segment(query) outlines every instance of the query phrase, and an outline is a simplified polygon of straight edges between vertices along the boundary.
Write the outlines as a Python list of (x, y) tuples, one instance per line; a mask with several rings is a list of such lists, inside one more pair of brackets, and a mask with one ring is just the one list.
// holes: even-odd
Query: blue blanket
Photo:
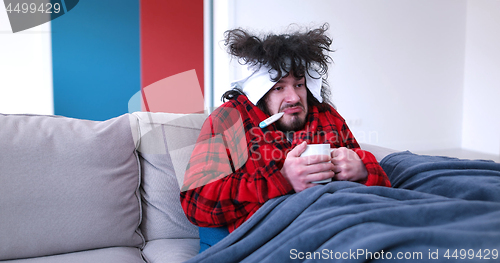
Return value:
[(409, 152), (390, 154), (380, 164), (391, 180), (394, 188), (378, 187), (367, 187), (353, 182), (335, 182), (310, 188), (300, 193), (276, 198), (269, 201), (246, 222), (216, 245), (193, 258), (188, 262), (284, 262), (332, 260), (354, 262), (378, 261), (451, 262), (478, 261), (499, 262), (500, 238), (500, 164), (487, 161), (473, 161), (444, 157), (415, 155)]

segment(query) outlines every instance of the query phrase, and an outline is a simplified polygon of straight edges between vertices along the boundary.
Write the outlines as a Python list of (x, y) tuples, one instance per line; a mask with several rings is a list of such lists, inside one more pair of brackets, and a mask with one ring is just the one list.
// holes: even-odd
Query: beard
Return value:
[[(297, 113), (293, 114), (290, 118), (286, 119), (284, 117), (275, 122), (277, 129), (283, 132), (294, 131), (302, 130), (304, 128), (308, 114), (308, 109), (301, 103), (299, 102), (293, 105), (287, 105), (279, 110), (282, 111), (288, 107), (292, 107), (299, 106), (303, 108), (305, 115), (301, 117), (301, 113)], [(262, 99), (257, 103), (257, 107), (261, 109), (265, 113), (268, 115), (272, 115), (268, 107), (266, 99)]]
[(285, 120), (282, 118), (278, 120), (276, 124), (278, 129), (284, 132), (291, 131), (296, 131), (301, 130), (304, 128), (306, 121), (306, 117), (301, 118), (298, 113), (293, 115), (291, 119)]

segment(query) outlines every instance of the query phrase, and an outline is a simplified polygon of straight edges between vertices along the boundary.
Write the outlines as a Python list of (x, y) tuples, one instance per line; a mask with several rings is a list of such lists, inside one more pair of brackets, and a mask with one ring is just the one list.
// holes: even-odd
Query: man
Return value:
[[(267, 200), (283, 195), (290, 194), (318, 185), (314, 182), (326, 179), (355, 181), (367, 185), (390, 186), (390, 182), (373, 155), (361, 149), (343, 119), (329, 103), (326, 82), (323, 77), (327, 73), (331, 40), (325, 35), (326, 25), (314, 30), (282, 35), (270, 35), (259, 38), (239, 29), (226, 32), (226, 43), (230, 54), (255, 70), (251, 76), (235, 83), (235, 88), (225, 93), (223, 98), (228, 101), (211, 114), (203, 126), (185, 175), (184, 184), (180, 197), (185, 214), (192, 223), (201, 227), (227, 227), (230, 233), (253, 215)], [(308, 144), (329, 143), (334, 150), (331, 156), (315, 156), (301, 157)], [(264, 128), (259, 127), (260, 122), (279, 112), (285, 113), (278, 121)]]

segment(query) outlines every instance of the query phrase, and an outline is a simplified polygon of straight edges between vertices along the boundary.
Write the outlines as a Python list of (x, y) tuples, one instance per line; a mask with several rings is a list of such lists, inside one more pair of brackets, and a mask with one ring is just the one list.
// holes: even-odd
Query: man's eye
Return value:
[(296, 87), (303, 87), (305, 85), (302, 83), (298, 84), (297, 83)]
[(272, 90), (278, 91), (282, 89), (282, 87), (276, 87)]

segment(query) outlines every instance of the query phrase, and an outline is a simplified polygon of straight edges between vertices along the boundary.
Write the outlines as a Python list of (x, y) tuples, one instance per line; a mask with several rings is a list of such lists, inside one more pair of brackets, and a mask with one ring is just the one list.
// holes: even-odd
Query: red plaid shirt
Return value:
[(186, 171), (183, 187), (180, 196), (182, 206), (187, 217), (193, 224), (203, 227), (213, 227), (228, 226), (230, 232), (237, 228), (260, 208), (267, 200), (294, 192), (293, 188), (280, 172), (288, 152), (303, 141), (309, 143), (330, 143), (331, 147), (346, 147), (355, 151), (363, 162), (368, 172), (368, 178), (361, 183), (368, 185), (391, 186), (387, 176), (371, 153), (361, 149), (343, 119), (332, 106), (310, 107), (305, 129), (294, 133), (292, 142), (288, 141), (284, 133), (276, 129), (275, 123), (261, 130), (258, 126), (260, 122), (269, 117), (249, 101), (246, 96), (240, 95), (236, 99), (226, 102), (208, 117), (203, 126)]

